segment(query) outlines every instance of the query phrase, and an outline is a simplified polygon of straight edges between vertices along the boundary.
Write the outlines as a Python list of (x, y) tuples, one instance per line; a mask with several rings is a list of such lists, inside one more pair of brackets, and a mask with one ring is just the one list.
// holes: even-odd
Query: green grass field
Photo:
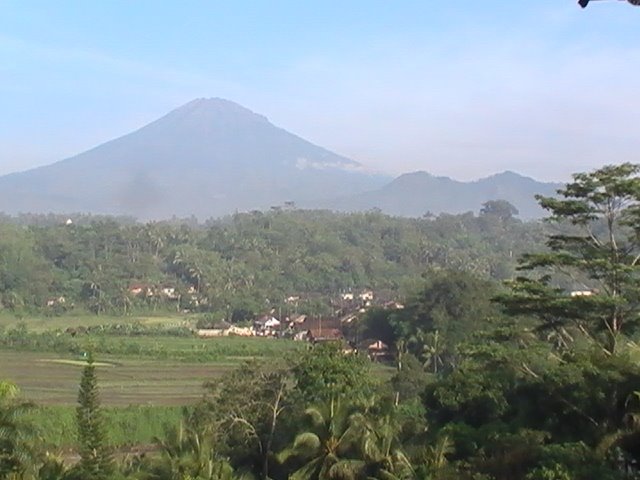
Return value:
[[(113, 322), (125, 323), (134, 321), (148, 325), (173, 327), (186, 317), (167, 317), (109, 318), (102, 316), (33, 317), (21, 320), (27, 330), (16, 329), (17, 320), (4, 314), (0, 320), (5, 329), (0, 340), (0, 379), (12, 381), (18, 385), (26, 398), (45, 406), (75, 404), (79, 380), (84, 361), (83, 352), (92, 351), (95, 357), (103, 405), (110, 406), (148, 405), (153, 406), (176, 406), (192, 404), (203, 395), (203, 383), (216, 379), (248, 360), (272, 362), (277, 359), (293, 359), (308, 347), (306, 343), (273, 338), (245, 337), (230, 337), (203, 339), (192, 336), (171, 336), (155, 328), (136, 335), (124, 335), (102, 330), (88, 334), (71, 335), (63, 332), (66, 327), (104, 325)], [(382, 379), (388, 377), (393, 370), (378, 364), (374, 369)]]
[[(152, 444), (156, 438), (162, 438), (168, 428), (178, 426), (182, 417), (182, 408), (166, 406), (139, 406), (107, 407), (102, 410), (106, 434), (107, 444), (112, 447), (120, 447)], [(77, 444), (77, 431), (75, 406), (40, 406), (29, 412), (28, 417), (37, 427), (37, 434), (45, 446), (55, 450), (72, 451)]]
[(155, 326), (159, 325), (169, 327), (189, 326), (195, 323), (197, 316), (177, 314), (173, 315), (163, 314), (155, 316), (143, 315), (134, 315), (125, 317), (119, 316), (84, 314), (56, 316), (32, 315), (28, 314), (23, 316), (18, 316), (3, 312), (0, 315), (0, 328), (10, 328), (22, 323), (31, 331), (40, 332), (55, 330), (63, 330), (70, 327), (72, 328), (81, 326), (88, 327), (117, 323), (140, 323), (144, 325)]
[[(191, 363), (178, 361), (129, 358), (100, 357), (97, 371), (103, 405), (111, 406), (146, 405), (186, 405), (196, 402), (203, 394), (202, 386), (204, 382), (217, 378), (241, 364), (242, 359), (233, 359), (212, 363)], [(77, 393), (83, 362), (66, 357), (61, 357), (56, 354), (6, 350), (0, 352), (0, 378), (16, 383), (22, 391), (23, 396), (41, 405), (74, 405), (77, 399)]]
[[(308, 348), (307, 344), (284, 339), (231, 337), (202, 339), (181, 331), (180, 336), (172, 336), (164, 328), (183, 327), (194, 323), (194, 319), (185, 317), (99, 317), (86, 315), (59, 317), (32, 317), (20, 319), (4, 314), (0, 316), (0, 354), (0, 380), (8, 380), (18, 385), (24, 397), (38, 405), (30, 414), (44, 444), (64, 454), (73, 454), (76, 442), (75, 408), (82, 369), (86, 362), (82, 353), (91, 350), (94, 356), (109, 445), (119, 448), (152, 444), (155, 438), (164, 436), (165, 428), (179, 424), (183, 407), (195, 404), (205, 393), (203, 386), (205, 382), (213, 381), (249, 360), (273, 362), (277, 359), (294, 359), (298, 353)], [(102, 329), (73, 336), (64, 331), (70, 327), (90, 327), (132, 323), (153, 327), (128, 335)], [(376, 363), (374, 370), (381, 379), (389, 377), (394, 370)]]
[[(25, 397), (42, 405), (75, 405), (83, 359), (81, 352), (92, 350), (96, 359), (103, 404), (111, 406), (144, 405), (188, 405), (201, 397), (203, 383), (219, 377), (249, 359), (282, 358), (304, 347), (298, 343), (276, 339), (231, 337), (207, 339), (156, 334), (131, 336), (95, 333), (72, 336), (62, 332), (69, 327), (87, 327), (114, 324), (137, 323), (149, 326), (169, 328), (188, 324), (194, 320), (184, 316), (130, 317), (125, 318), (87, 315), (56, 317), (26, 317), (19, 319), (3, 313), (0, 317), (0, 327), (5, 330), (4, 344), (0, 348), (0, 378), (12, 381), (20, 387)], [(9, 334), (19, 325), (25, 326), (29, 333)]]

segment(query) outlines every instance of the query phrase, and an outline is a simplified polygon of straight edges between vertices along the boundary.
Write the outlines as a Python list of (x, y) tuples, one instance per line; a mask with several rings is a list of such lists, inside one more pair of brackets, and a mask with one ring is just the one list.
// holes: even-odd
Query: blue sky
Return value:
[(320, 145), (357, 160), (373, 170), (395, 173), (422, 170), (466, 180), (510, 169), (541, 179), (564, 180), (572, 173), (620, 161), (639, 161), (640, 96), (636, 86), (640, 70), (640, 9), (619, 1), (595, 2), (583, 11), (571, 0), (398, 1), (197, 1), (165, 2), (141, 0), (73, 1), (0, 0), (0, 174), (58, 161), (133, 130), (196, 97), (224, 97), (267, 116), (274, 123)]

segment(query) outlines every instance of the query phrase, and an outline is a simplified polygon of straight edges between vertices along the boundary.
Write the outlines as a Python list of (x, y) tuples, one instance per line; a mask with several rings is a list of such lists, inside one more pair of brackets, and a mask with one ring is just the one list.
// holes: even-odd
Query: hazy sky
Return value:
[(621, 161), (640, 161), (640, 95), (638, 91), (640, 64), (640, 9), (619, 1), (595, 2), (582, 11), (573, 0), (391, 1), (387, 0), (259, 1), (70, 1), (0, 0), (0, 174), (60, 160), (135, 129), (196, 97), (224, 97), (267, 116), (275, 124), (375, 169), (391, 173), (422, 170), (466, 180), (509, 169), (541, 179), (564, 180), (570, 173)]

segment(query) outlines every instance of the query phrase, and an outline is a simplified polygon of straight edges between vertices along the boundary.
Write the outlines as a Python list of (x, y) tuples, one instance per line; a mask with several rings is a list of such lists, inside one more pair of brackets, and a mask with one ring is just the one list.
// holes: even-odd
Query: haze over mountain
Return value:
[(506, 199), (520, 209), (523, 217), (538, 216), (532, 196), (536, 193), (550, 193), (555, 185), (543, 184), (512, 173), (506, 173), (475, 182), (464, 183), (423, 173), (406, 174), (396, 179), (369, 173), (359, 163), (326, 150), (271, 124), (266, 118), (230, 101), (219, 99), (197, 99), (134, 132), (103, 144), (76, 156), (47, 166), (0, 177), (0, 209), (8, 213), (83, 212), (132, 215), (142, 219), (156, 219), (194, 215), (203, 218), (219, 216), (237, 211), (264, 209), (290, 201), (309, 208), (323, 207), (346, 211), (375, 208), (398, 215), (421, 215), (428, 211), (435, 213), (478, 210), (483, 202), (493, 199)]
[(552, 196), (563, 185), (556, 183), (543, 183), (510, 171), (506, 171), (489, 177), (470, 182), (460, 182), (447, 177), (434, 176), (426, 172), (417, 172), (404, 174), (377, 190), (347, 197), (327, 203), (325, 207), (347, 211), (356, 211), (377, 208), (388, 214), (403, 216), (421, 216), (428, 212), (435, 214), (446, 213), (456, 214), (471, 211), (477, 212), (487, 200), (507, 200), (519, 210), (519, 217), (523, 219), (540, 218), (546, 214), (533, 197), (537, 194)]

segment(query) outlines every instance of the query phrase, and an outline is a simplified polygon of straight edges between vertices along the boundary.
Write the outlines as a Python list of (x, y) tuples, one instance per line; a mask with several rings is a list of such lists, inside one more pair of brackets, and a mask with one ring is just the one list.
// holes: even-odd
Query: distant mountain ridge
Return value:
[(22, 212), (45, 213), (84, 212), (100, 214), (132, 215), (142, 219), (159, 219), (177, 216), (215, 217), (243, 210), (265, 209), (291, 200), (307, 208), (328, 208), (345, 211), (379, 208), (390, 214), (409, 216), (444, 212), (477, 211), (486, 200), (505, 199), (514, 204), (525, 218), (538, 216), (532, 196), (536, 193), (547, 193), (558, 185), (542, 183), (508, 172), (474, 182), (465, 183), (420, 172), (402, 175), (396, 179), (368, 172), (357, 162), (313, 144), (270, 123), (267, 118), (228, 100), (214, 98), (194, 100), (137, 130), (70, 158), (39, 168), (0, 177), (0, 211), (13, 214)]
[(419, 217), (428, 212), (435, 214), (446, 213), (456, 214), (470, 211), (478, 213), (483, 203), (492, 200), (506, 200), (514, 205), (519, 211), (520, 218), (527, 219), (544, 217), (544, 212), (537, 203), (534, 197), (537, 193), (552, 197), (563, 184), (540, 182), (513, 172), (508, 171), (470, 182), (461, 182), (447, 177), (435, 176), (423, 171), (419, 171), (402, 175), (380, 189), (346, 197), (327, 203), (326, 207), (343, 211), (357, 211), (378, 208), (386, 213), (401, 216)]

